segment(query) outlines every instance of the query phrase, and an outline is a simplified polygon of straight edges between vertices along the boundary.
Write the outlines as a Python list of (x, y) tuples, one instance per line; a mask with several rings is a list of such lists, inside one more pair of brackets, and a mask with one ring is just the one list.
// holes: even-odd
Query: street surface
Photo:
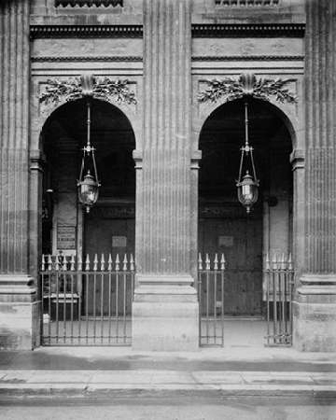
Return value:
[(135, 352), (130, 348), (101, 348), (97, 347), (81, 348), (44, 348), (24, 352), (0, 352), (0, 420), (60, 420), (83, 419), (98, 420), (102, 419), (123, 420), (299, 420), (336, 420), (336, 353), (301, 353), (292, 348), (245, 348), (235, 347), (203, 349), (193, 353), (171, 353)]
[(276, 398), (268, 397), (230, 397), (206, 395), (194, 395), (169, 396), (160, 395), (156, 396), (126, 395), (122, 397), (104, 398), (84, 399), (62, 399), (58, 397), (46, 399), (16, 399), (4, 401), (0, 399), (0, 420), (7, 420), (60, 420), (64, 419), (71, 420), (87, 419), (94, 420), (106, 419), (121, 420), (127, 419), (136, 420), (247, 420), (285, 420), (289, 419), (318, 420), (336, 420), (336, 399), (297, 397)]

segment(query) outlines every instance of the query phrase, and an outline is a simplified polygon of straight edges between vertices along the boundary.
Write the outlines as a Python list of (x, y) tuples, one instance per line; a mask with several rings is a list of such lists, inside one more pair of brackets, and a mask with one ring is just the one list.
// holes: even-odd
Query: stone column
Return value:
[(336, 347), (336, 162), (336, 132), (335, 128), (336, 110), (336, 2), (328, 0), (311, 0), (306, 2), (306, 39), (305, 43), (306, 65), (305, 83), (306, 131), (306, 162), (305, 197), (306, 205), (305, 214), (306, 222), (305, 251), (306, 259), (305, 263), (306, 273), (301, 277), (294, 308), (294, 344), (299, 350), (314, 351), (335, 351)]
[(293, 177), (293, 238), (295, 239), (293, 245), (293, 256), (295, 272), (300, 274), (305, 271), (305, 256), (306, 258), (305, 249), (305, 216), (304, 218), (305, 209), (305, 154), (303, 150), (299, 149), (294, 149), (290, 156), (290, 160), (292, 165)]
[(190, 149), (191, 135), (191, 0), (144, 0), (144, 50), (143, 157), (142, 178), (140, 195), (142, 208), (137, 210), (137, 236), (137, 254), (136, 258), (138, 274), (133, 309), (133, 347), (139, 349), (168, 350), (196, 349), (198, 345), (198, 308), (196, 292), (192, 284), (190, 257), (190, 225), (191, 207), (190, 203), (191, 163)]
[(28, 179), (29, 175), (28, 156), (29, 138), (28, 140), (29, 107), (29, 0), (2, 0), (0, 6), (0, 53), (1, 57), (0, 76), (0, 251), (0, 348), (32, 348), (35, 342), (34, 331), (36, 332), (36, 289), (34, 281), (28, 274)]

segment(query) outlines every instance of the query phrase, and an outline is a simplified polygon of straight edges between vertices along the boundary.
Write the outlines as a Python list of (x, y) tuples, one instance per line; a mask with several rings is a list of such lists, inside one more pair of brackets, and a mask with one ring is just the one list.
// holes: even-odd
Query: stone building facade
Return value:
[[(42, 253), (76, 255), (127, 251), (135, 254), (137, 276), (132, 312), (132, 344), (135, 349), (173, 350), (196, 350), (199, 344), (199, 309), (195, 283), (198, 252), (225, 252), (228, 266), (228, 313), (232, 315), (261, 315), (263, 257), (269, 252), (292, 254), (295, 268), (295, 293), (293, 299), (293, 345), (301, 351), (330, 351), (336, 349), (336, 173), (335, 169), (336, 73), (336, 1), (326, 0), (3, 0), (0, 6), (0, 101), (0, 186), (0, 347), (5, 348), (33, 348), (40, 345), (41, 307), (39, 268)], [(102, 185), (98, 202), (88, 215), (82, 212), (77, 199), (78, 160), (85, 141), (85, 101), (80, 77), (92, 75), (98, 94), (92, 98), (92, 133)], [(260, 185), (260, 198), (252, 214), (247, 217), (237, 200), (235, 183), (238, 173), (240, 147), (244, 137), (244, 101), (241, 96), (225, 93), (225, 85), (248, 91), (251, 135)], [(269, 86), (261, 95), (259, 86)]]

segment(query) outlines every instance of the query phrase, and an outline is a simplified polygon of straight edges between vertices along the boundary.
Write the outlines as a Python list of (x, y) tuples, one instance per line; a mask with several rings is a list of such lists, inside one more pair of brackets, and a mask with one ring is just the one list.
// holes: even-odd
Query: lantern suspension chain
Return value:
[[(256, 174), (256, 171), (253, 156), (253, 152), (254, 148), (253, 147), (249, 145), (249, 122), (248, 107), (248, 103), (246, 100), (244, 104), (245, 112), (245, 145), (242, 149), (245, 153), (247, 156), (249, 152), (251, 156), (251, 163), (253, 174), (253, 179), (257, 182), (258, 182)], [(240, 173), (242, 169), (241, 167), (240, 171)]]
[(87, 101), (87, 145), (86, 147), (88, 152), (92, 151), (91, 150), (91, 140), (90, 136), (91, 128), (91, 103), (89, 99)]
[(91, 146), (91, 102), (89, 98), (87, 101), (87, 146), (86, 148), (88, 153), (92, 153), (93, 160), (92, 158), (94, 173), (95, 179), (98, 184), (99, 187), (101, 185), (100, 184), (98, 180), (98, 176), (96, 164), (95, 156), (95, 148)]
[(249, 128), (248, 111), (248, 103), (249, 102), (245, 101), (245, 137), (245, 150), (247, 153), (250, 149), (249, 144)]

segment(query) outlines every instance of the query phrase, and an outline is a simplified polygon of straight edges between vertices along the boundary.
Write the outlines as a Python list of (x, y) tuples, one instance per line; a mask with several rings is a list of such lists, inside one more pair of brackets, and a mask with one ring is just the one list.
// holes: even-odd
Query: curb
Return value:
[(331, 386), (291, 385), (284, 386), (278, 385), (235, 385), (205, 384), (193, 385), (181, 384), (167, 384), (153, 385), (147, 384), (132, 386), (125, 384), (105, 384), (104, 383), (87, 385), (81, 384), (33, 384), (14, 384), (0, 385), (0, 403), (3, 398), (47, 398), (51, 397), (68, 398), (85, 398), (90, 397), (97, 398), (105, 398), (109, 396), (114, 396), (151, 397), (155, 398), (159, 396), (172, 397), (195, 396), (199, 395), (235, 397), (239, 396), (280, 397), (290, 397), (305, 396), (336, 399), (336, 385)]

